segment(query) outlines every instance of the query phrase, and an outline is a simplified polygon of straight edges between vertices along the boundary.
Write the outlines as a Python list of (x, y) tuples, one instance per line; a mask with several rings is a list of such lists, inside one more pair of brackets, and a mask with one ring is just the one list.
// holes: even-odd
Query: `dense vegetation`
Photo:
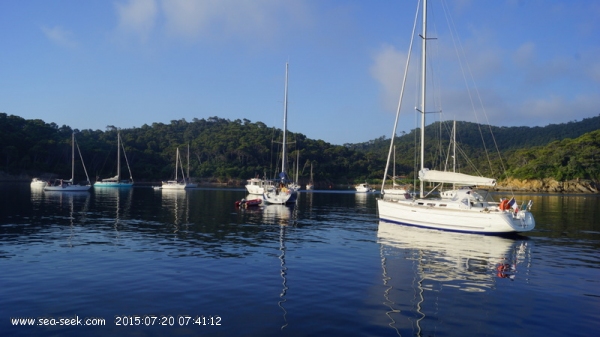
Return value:
[[(200, 179), (214, 179), (220, 181), (240, 180), (255, 176), (273, 177), (280, 168), (281, 130), (270, 128), (260, 122), (252, 122), (246, 119), (232, 121), (215, 117), (206, 119), (174, 120), (169, 124), (157, 123), (120, 131), (135, 181), (153, 181), (170, 179), (174, 174), (175, 152), (178, 146), (185, 156), (189, 143), (191, 159), (191, 176)], [(500, 177), (529, 178), (553, 177), (559, 180), (581, 178), (598, 180), (600, 176), (599, 144), (600, 134), (600, 116), (579, 121), (541, 127), (493, 127), (464, 122), (457, 122), (457, 154), (462, 172), (474, 173), (474, 167), (487, 168), (478, 173)], [(104, 130), (73, 130), (68, 126), (60, 126), (40, 120), (26, 120), (21, 117), (0, 113), (0, 171), (13, 176), (70, 176), (70, 137), (74, 131), (91, 179), (112, 176), (116, 170), (116, 155), (117, 129), (110, 125)], [(308, 178), (312, 162), (316, 182), (322, 184), (351, 184), (362, 181), (382, 179), (389, 148), (389, 139), (382, 137), (365, 143), (336, 145), (319, 140), (311, 140), (302, 134), (290, 132), (292, 143), (288, 145), (290, 167), (294, 167), (299, 154), (300, 180), (305, 182)], [(439, 168), (453, 165), (447, 159), (452, 150), (449, 145), (452, 123), (434, 123), (426, 128), (427, 146), (426, 166)], [(415, 148), (414, 142), (416, 130), (396, 138), (396, 174), (410, 178), (414, 170)]]

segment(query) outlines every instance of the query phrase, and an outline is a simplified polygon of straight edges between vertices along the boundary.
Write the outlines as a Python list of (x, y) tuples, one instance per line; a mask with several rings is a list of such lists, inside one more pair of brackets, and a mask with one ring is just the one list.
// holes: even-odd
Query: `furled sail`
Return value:
[(482, 177), (469, 175), (460, 173), (440, 171), (436, 170), (423, 169), (419, 171), (419, 178), (421, 181), (428, 182), (449, 183), (463, 185), (496, 186), (496, 180), (492, 178)]

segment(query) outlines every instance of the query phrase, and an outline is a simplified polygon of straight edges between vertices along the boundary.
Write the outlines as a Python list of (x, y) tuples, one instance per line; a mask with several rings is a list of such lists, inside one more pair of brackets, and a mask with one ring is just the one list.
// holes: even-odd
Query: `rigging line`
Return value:
[(405, 68), (400, 95), (398, 103), (396, 115), (392, 134), (390, 142), (390, 147), (388, 153), (386, 165), (384, 175), (382, 180), (381, 193), (384, 190), (386, 177), (388, 173), (391, 158), (395, 139), (398, 122), (402, 104), (405, 88), (406, 81), (408, 74), (408, 69), (410, 62), (410, 57), (412, 50), (416, 28), (417, 23), (420, 4), (421, 2), (419, 1), (416, 12), (413, 27)]
[[(479, 132), (481, 137), (485, 152), (492, 174), (493, 174), (493, 168), (489, 154), (487, 150), (487, 146), (484, 139), (479, 118), (476, 112), (475, 106), (467, 78), (465, 74), (465, 67), (462, 60), (465, 59), (466, 67), (471, 77), (471, 80), (475, 88), (477, 88), (471, 71), (468, 62), (466, 62), (465, 52), (459, 37), (458, 38), (458, 34), (454, 34), (456, 27), (452, 18), (448, 13), (447, 6), (443, 0), (442, 2), (442, 6), (446, 15), (446, 19), (448, 23), (450, 30), (450, 35), (452, 39), (457, 56), (458, 63), (460, 67), (468, 94), (469, 98), (474, 114), (475, 119), (478, 125)], [(480, 96), (479, 97), (481, 106), (482, 106), (487, 122), (487, 114), (485, 114), (485, 110), (483, 107)], [(462, 53), (463, 57), (461, 59), (461, 54), (459, 54), (459, 49)], [(477, 89), (474, 90), (479, 93)]]
[[(126, 162), (130, 177), (130, 178), (133, 182), (133, 179), (130, 167), (123, 143), (122, 138), (121, 137), (121, 145)], [(119, 139), (120, 138), (120, 134), (118, 134)]]
[[(87, 181), (89, 184), (90, 182), (90, 181), (88, 173), (83, 160), (82, 154), (79, 147), (78, 142), (77, 143), (75, 136), (74, 138), (75, 144), (77, 148), (80, 158), (83, 167), (86, 175)], [(75, 183), (73, 180), (72, 182), (73, 186)]]

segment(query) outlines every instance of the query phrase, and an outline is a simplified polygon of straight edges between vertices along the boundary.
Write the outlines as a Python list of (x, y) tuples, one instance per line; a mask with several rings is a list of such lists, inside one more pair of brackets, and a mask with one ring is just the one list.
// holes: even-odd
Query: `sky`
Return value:
[[(91, 0), (29, 1), (0, 0), (0, 112), (80, 129), (106, 130), (107, 126), (130, 128), (183, 119), (190, 122), (215, 116), (233, 121), (246, 119), (279, 128), (283, 127), (285, 66), (289, 62), (288, 101), (288, 130), (333, 144), (358, 143), (392, 135), (414, 24), (417, 1), (399, 0), (364, 1), (360, 0)], [(427, 91), (431, 94), (426, 107), (428, 123), (441, 119), (477, 122), (501, 126), (541, 126), (578, 120), (600, 115), (600, 1), (591, 0), (429, 0)], [(416, 127), (416, 113), (420, 39), (414, 40), (397, 133), (408, 132)]]

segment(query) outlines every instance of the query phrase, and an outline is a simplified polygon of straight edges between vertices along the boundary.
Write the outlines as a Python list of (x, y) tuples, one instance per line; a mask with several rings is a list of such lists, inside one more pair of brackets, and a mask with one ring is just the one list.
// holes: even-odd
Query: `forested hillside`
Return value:
[[(270, 128), (260, 122), (253, 123), (247, 119), (231, 121), (215, 117), (205, 119), (194, 119), (191, 123), (184, 120), (173, 120), (170, 124), (156, 123), (136, 128), (120, 130), (125, 149), (136, 182), (164, 180), (174, 177), (175, 155), (178, 146), (184, 154), (189, 143), (191, 158), (191, 176), (198, 178), (213, 178), (223, 181), (261, 176), (274, 177), (280, 169), (281, 130)], [(70, 176), (71, 134), (74, 131), (91, 179), (112, 176), (116, 171), (116, 155), (117, 129), (109, 125), (105, 130), (73, 130), (67, 126), (60, 126), (40, 120), (26, 120), (21, 117), (0, 113), (0, 170), (10, 175), (46, 176), (53, 175)], [(311, 161), (316, 180), (324, 184), (332, 183), (351, 184), (356, 180), (360, 181), (382, 175), (383, 164), (369, 154), (352, 150), (340, 145), (333, 145), (320, 140), (307, 139), (303, 134), (290, 132), (288, 138), (289, 166), (294, 168), (298, 152), (301, 181), (309, 178)]]
[[(246, 119), (232, 121), (216, 117), (191, 121), (175, 120), (168, 124), (156, 123), (140, 127), (120, 130), (134, 179), (139, 182), (165, 180), (174, 176), (175, 152), (178, 146), (185, 154), (189, 143), (191, 158), (191, 176), (197, 178), (212, 178), (222, 181), (245, 179), (256, 176), (274, 177), (280, 167), (281, 130), (268, 127), (260, 122), (252, 122)], [(579, 121), (541, 127), (493, 127), (457, 121), (458, 164), (459, 172), (474, 173), (474, 167), (482, 168), (479, 173), (499, 177), (534, 178), (553, 177), (559, 180), (575, 178), (597, 179), (600, 166), (598, 162), (600, 120), (600, 116)], [(115, 175), (117, 128), (108, 125), (105, 130), (73, 130), (68, 126), (60, 126), (40, 120), (26, 120), (21, 117), (0, 113), (0, 171), (12, 176), (70, 176), (70, 134), (74, 131), (91, 179)], [(317, 184), (352, 184), (356, 182), (379, 180), (383, 176), (390, 140), (383, 137), (365, 143), (333, 145), (321, 140), (313, 140), (300, 133), (289, 132), (289, 166), (294, 167), (299, 153), (300, 181), (307, 181), (311, 162)], [(433, 123), (426, 128), (427, 146), (426, 166), (438, 168), (451, 165), (449, 142), (453, 123)], [(396, 138), (396, 174), (408, 177), (412, 175), (415, 158), (415, 135), (414, 131)], [(496, 143), (500, 151), (496, 152)]]

